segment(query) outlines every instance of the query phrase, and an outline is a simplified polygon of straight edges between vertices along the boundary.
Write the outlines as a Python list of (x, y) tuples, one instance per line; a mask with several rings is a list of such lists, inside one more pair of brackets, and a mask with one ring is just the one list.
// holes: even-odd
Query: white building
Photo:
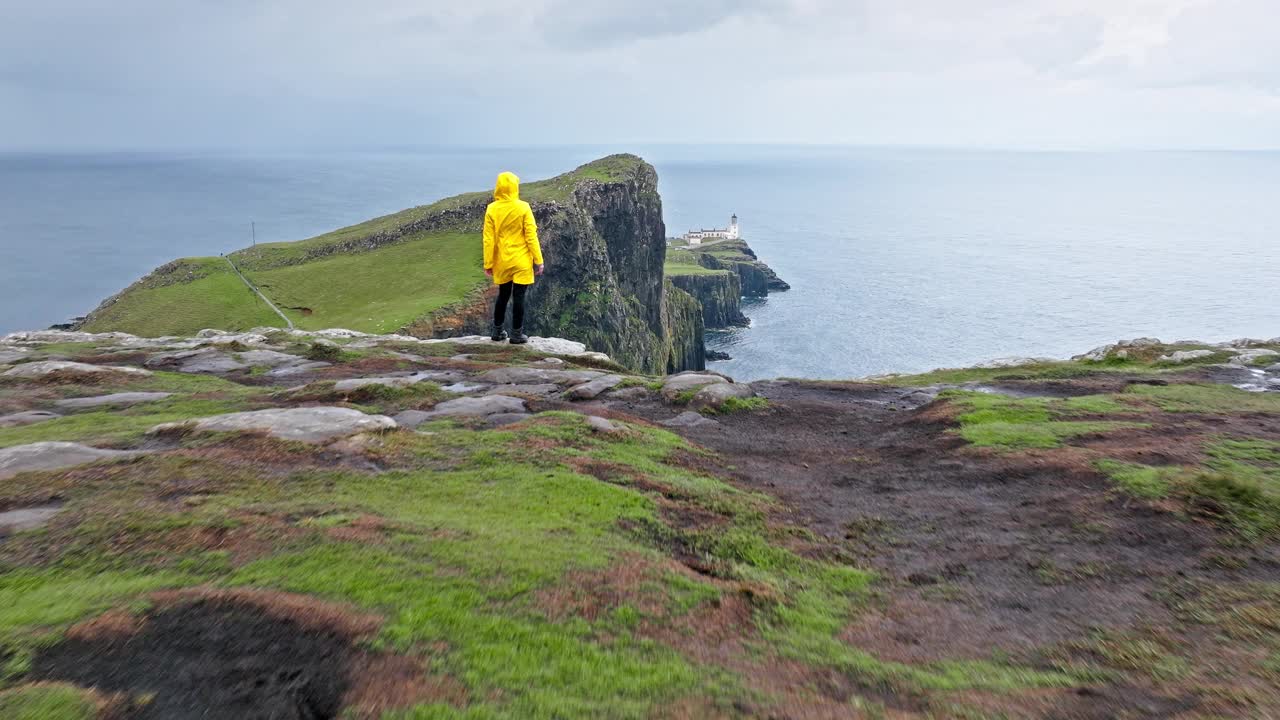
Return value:
[(699, 245), (705, 240), (739, 239), (739, 228), (737, 215), (735, 214), (731, 216), (728, 228), (722, 229), (709, 229), (691, 230), (683, 235), (682, 239), (686, 240), (690, 245)]

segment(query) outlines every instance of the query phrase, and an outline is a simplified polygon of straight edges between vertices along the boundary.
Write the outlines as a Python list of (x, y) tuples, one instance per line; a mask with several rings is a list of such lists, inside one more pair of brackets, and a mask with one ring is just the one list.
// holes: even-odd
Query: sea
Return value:
[(1280, 336), (1280, 152), (1052, 152), (813, 146), (623, 146), (519, 148), (396, 148), (358, 151), (0, 154), (0, 332), (47, 327), (81, 315), (156, 266), (176, 257), (220, 254), (258, 242), (294, 240), (467, 190), (488, 188), (498, 171), (512, 170), (527, 180), (548, 177), (613, 151), (639, 153), (657, 167), (669, 236), (697, 227), (723, 226), (736, 212), (744, 239), (793, 289), (744, 303), (751, 327), (709, 333), (708, 345), (733, 357), (710, 367), (747, 380), (781, 377), (845, 378), (963, 366), (1006, 356), (1065, 357), (1117, 339), (1152, 335), (1166, 340)]

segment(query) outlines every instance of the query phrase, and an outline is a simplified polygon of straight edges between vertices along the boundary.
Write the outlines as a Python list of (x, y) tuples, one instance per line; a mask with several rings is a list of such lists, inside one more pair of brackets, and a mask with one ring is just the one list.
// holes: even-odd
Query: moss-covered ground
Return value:
[[(68, 681), (49, 657), (66, 656), (108, 626), (136, 633), (175, 602), (172, 590), (204, 595), (250, 589), (287, 609), (311, 601), (325, 614), (362, 613), (377, 619), (354, 643), (361, 657), (398, 658), (416, 668), (371, 703), (367, 691), (383, 663), (352, 663), (347, 717), (418, 718), (885, 717), (1052, 717), (1043, 701), (1088, 686), (1245, 695), (1212, 707), (1270, 708), (1275, 697), (1249, 683), (1275, 681), (1280, 650), (1279, 587), (1260, 570), (1246, 582), (1225, 583), (1195, 573), (1159, 587), (1159, 602), (1188, 629), (1227, 638), (1258, 667), (1248, 682), (1210, 675), (1187, 641), (1160, 628), (1098, 626), (1028, 652), (964, 646), (917, 656), (897, 650), (890, 630), (867, 637), (854, 631), (896, 604), (905, 592), (890, 569), (847, 548), (874, 536), (905, 548), (907, 530), (877, 515), (846, 526), (841, 539), (811, 529), (786, 501), (729, 480), (755, 471), (633, 415), (614, 416), (619, 432), (595, 431), (573, 403), (544, 401), (520, 422), (495, 428), (472, 420), (443, 419), (321, 446), (243, 434), (145, 434), (155, 424), (237, 410), (322, 404), (385, 413), (428, 408), (455, 396), (433, 382), (336, 393), (335, 379), (411, 369), (475, 373), (500, 365), (539, 363), (539, 353), (503, 345), (470, 347), (471, 360), (454, 360), (458, 346), (393, 345), (328, 351), (334, 367), (285, 382), (248, 370), (217, 378), (160, 372), (144, 378), (0, 382), (0, 406), (6, 411), (49, 408), (60, 398), (143, 390), (172, 392), (170, 399), (123, 408), (69, 412), (61, 419), (0, 430), (0, 447), (57, 439), (147, 452), (134, 457), (62, 470), (21, 473), (0, 482), (0, 510), (57, 504), (61, 511), (46, 525), (0, 538), (0, 717), (84, 718), (145, 707), (148, 693), (173, 691), (169, 685), (113, 687), (113, 696)], [(1273, 396), (1177, 381), (1060, 397), (1022, 397), (967, 390), (948, 391), (903, 426), (933, 445), (947, 463), (999, 468), (1031, 458), (1039, 466), (1067, 463), (1114, 485), (1109, 492), (1221, 530), (1221, 565), (1270, 548), (1280, 528), (1280, 407)], [(759, 427), (791, 432), (802, 419), (784, 397), (733, 402), (716, 415), (728, 434), (767, 442)], [(1045, 557), (1026, 570), (1042, 588), (1112, 582), (1116, 569), (1106, 557), (1068, 564)], [(138, 365), (145, 355), (85, 342), (44, 347), (35, 354)], [(812, 462), (869, 474), (874, 463), (808, 448), (779, 461), (803, 474)], [(922, 613), (948, 601), (965, 607), (962, 570), (943, 583), (921, 578)], [(961, 630), (943, 622), (929, 645), (952, 648), (944, 636)], [(657, 388), (652, 378), (627, 377), (622, 388)], [(288, 350), (306, 356), (313, 346), (296, 342)], [(856, 424), (843, 404), (833, 417)], [(655, 400), (649, 411), (679, 412)]]

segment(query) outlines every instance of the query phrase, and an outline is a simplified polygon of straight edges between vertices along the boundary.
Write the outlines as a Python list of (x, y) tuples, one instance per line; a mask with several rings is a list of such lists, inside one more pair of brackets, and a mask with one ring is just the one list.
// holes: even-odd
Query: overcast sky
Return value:
[(1280, 0), (647, 0), (640, 2), (573, 0), (0, 0), (0, 147), (25, 149), (542, 144), (653, 142), (779, 142), (1031, 147), (1280, 147)]

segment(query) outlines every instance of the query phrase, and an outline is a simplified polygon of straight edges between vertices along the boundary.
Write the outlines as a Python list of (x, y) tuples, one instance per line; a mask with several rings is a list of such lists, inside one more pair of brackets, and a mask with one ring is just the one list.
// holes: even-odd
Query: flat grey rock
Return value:
[(507, 385), (494, 387), (486, 391), (485, 395), (510, 395), (514, 396), (523, 395), (546, 397), (557, 394), (562, 390), (561, 386), (551, 383), (542, 383), (541, 384)]
[(1229, 364), (1241, 366), (1251, 364), (1263, 358), (1267, 358), (1280, 356), (1280, 352), (1274, 350), (1262, 348), (1243, 351), (1228, 361)]
[(618, 385), (624, 378), (620, 375), (605, 375), (573, 387), (564, 393), (565, 398), (572, 400), (589, 400), (597, 398), (600, 394)]
[(689, 404), (691, 410), (701, 410), (707, 408), (719, 408), (728, 400), (732, 398), (744, 399), (754, 397), (755, 393), (749, 384), (723, 383), (705, 386), (694, 395)]
[(606, 399), (629, 401), (635, 401), (647, 399), (652, 392), (648, 387), (638, 386), (624, 388), (612, 390), (606, 395)]
[(0, 349), (0, 364), (10, 364), (24, 359), (30, 356), (27, 351), (19, 350)]
[(412, 429), (433, 418), (430, 412), (418, 410), (408, 410), (395, 415), (393, 418), (397, 425), (401, 427)]
[(699, 373), (688, 373), (668, 377), (663, 384), (662, 395), (667, 401), (672, 401), (684, 392), (714, 384), (728, 384), (729, 381), (720, 375)]
[(331, 363), (322, 361), (308, 361), (295, 365), (287, 365), (277, 368), (266, 373), (267, 377), (288, 377), (306, 373), (315, 370), (331, 366)]
[(625, 432), (625, 428), (605, 418), (597, 416), (586, 416), (586, 422), (593, 432), (605, 434), (616, 434)]
[(697, 412), (685, 411), (673, 418), (665, 421), (661, 421), (659, 424), (669, 427), (684, 428), (714, 425), (719, 425), (718, 421), (706, 417)]
[(563, 385), (577, 384), (593, 380), (605, 374), (597, 371), (575, 370), (564, 370), (548, 368), (522, 367), (507, 367), (490, 370), (478, 376), (477, 380), (497, 385), (508, 384), (534, 384), (553, 383)]
[(486, 384), (470, 383), (464, 381), (460, 381), (442, 387), (444, 391), (460, 394), (465, 394), (475, 392), (490, 387)]
[(1160, 357), (1159, 361), (1178, 363), (1182, 363), (1211, 356), (1215, 354), (1215, 350), (1203, 349), (1189, 350), (1177, 351)]
[(243, 352), (239, 354), (240, 361), (254, 367), (263, 367), (271, 369), (301, 365), (310, 362), (307, 358), (272, 350), (256, 349)]
[(566, 365), (566, 361), (557, 357), (545, 357), (533, 364), (544, 365), (551, 367), (561, 367)]
[(6, 479), (22, 472), (55, 470), (73, 467), (102, 460), (127, 458), (137, 456), (137, 452), (100, 449), (77, 443), (51, 441), (35, 443), (0, 449), (0, 479)]
[(54, 374), (78, 375), (85, 376), (122, 375), (142, 377), (152, 375), (149, 371), (137, 368), (120, 366), (92, 365), (78, 362), (53, 360), (47, 360), (28, 363), (16, 366), (4, 372), (2, 376), (18, 378), (39, 378)]
[(38, 528), (46, 524), (63, 509), (62, 504), (51, 504), (41, 506), (22, 508), (0, 513), (0, 538), (4, 537), (13, 533)]
[(526, 412), (525, 402), (518, 398), (500, 395), (491, 395), (480, 397), (464, 397), (440, 403), (429, 412), (430, 417), (480, 417), (503, 413), (521, 413)]
[(435, 373), (416, 373), (411, 375), (348, 379), (337, 381), (333, 388), (339, 392), (349, 392), (372, 385), (379, 385), (392, 388), (405, 388), (427, 380), (434, 379)]
[(127, 392), (98, 396), (66, 399), (60, 400), (55, 403), (58, 407), (70, 409), (80, 409), (107, 406), (125, 406), (158, 401), (170, 397), (173, 393), (161, 392)]
[(145, 364), (148, 368), (172, 370), (192, 374), (219, 374), (248, 369), (249, 365), (238, 361), (229, 354), (215, 348), (201, 348), (199, 349), (157, 354), (148, 359)]
[(154, 427), (148, 432), (157, 433), (186, 428), (196, 432), (222, 432), (259, 431), (280, 439), (312, 443), (319, 443), (364, 432), (387, 430), (396, 427), (396, 421), (382, 415), (368, 415), (352, 408), (331, 407), (303, 407), (297, 408), (272, 409), (228, 414), (175, 423), (170, 423)]
[(527, 413), (499, 413), (485, 417), (485, 423), (491, 427), (498, 427), (508, 425), (522, 421), (533, 416)]
[(1279, 363), (1269, 366), (1265, 370), (1269, 373), (1280, 373), (1280, 363)]
[(46, 411), (26, 411), (0, 417), (0, 428), (23, 426), (55, 419), (61, 417), (59, 414)]

